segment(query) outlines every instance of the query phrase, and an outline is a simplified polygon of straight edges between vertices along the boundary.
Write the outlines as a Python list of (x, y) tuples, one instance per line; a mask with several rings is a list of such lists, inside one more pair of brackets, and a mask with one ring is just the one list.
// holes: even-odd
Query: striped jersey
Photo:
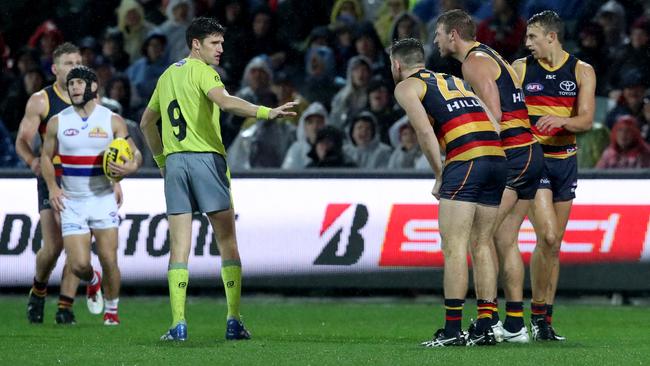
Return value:
[(499, 68), (499, 74), (495, 80), (499, 93), (502, 116), (500, 121), (502, 146), (504, 150), (531, 145), (536, 142), (531, 131), (531, 127), (522, 89), (519, 78), (510, 64), (506, 61), (495, 51), (486, 45), (475, 41), (474, 47), (469, 50), (468, 55), (472, 52), (480, 51), (486, 54), (496, 63)]
[(483, 157), (492, 156), (505, 157), (500, 138), (475, 94), (469, 90), (462, 79), (449, 75), (423, 69), (410, 76), (422, 81), (425, 88), (425, 92), (421, 101), (433, 125), (434, 131), (446, 155), (445, 165), (455, 161), (467, 161)]
[(91, 114), (85, 120), (72, 107), (68, 107), (58, 114), (59, 121), (57, 135), (59, 151), (63, 170), (62, 181), (62, 187), (67, 196), (74, 198), (81, 198), (91, 196), (99, 196), (112, 193), (112, 185), (104, 174), (102, 166), (103, 153), (113, 139), (113, 134), (111, 122), (112, 113), (109, 109), (97, 104)]
[(576, 137), (574, 133), (562, 128), (557, 128), (542, 132), (535, 127), (537, 120), (543, 116), (548, 115), (563, 117), (573, 117), (577, 112), (577, 105), (578, 85), (576, 73), (576, 68), (579, 60), (575, 57), (566, 53), (563, 61), (557, 67), (551, 68), (530, 56), (526, 58), (523, 74), (523, 82), (525, 99), (532, 126), (532, 132), (541, 145), (544, 152), (545, 157), (552, 158), (565, 159), (576, 154)]
[[(41, 143), (44, 139), (44, 136), (46, 132), (48, 121), (54, 116), (71, 105), (64, 99), (63, 92), (58, 87), (56, 83), (41, 89), (45, 94), (47, 107), (47, 111), (45, 117), (41, 121), (38, 129), (41, 140)], [(53, 162), (55, 169), (56, 176), (58, 177), (62, 175), (61, 164), (59, 155), (55, 154), (53, 158)], [(35, 149), (34, 153), (40, 156), (40, 145), (34, 144)]]

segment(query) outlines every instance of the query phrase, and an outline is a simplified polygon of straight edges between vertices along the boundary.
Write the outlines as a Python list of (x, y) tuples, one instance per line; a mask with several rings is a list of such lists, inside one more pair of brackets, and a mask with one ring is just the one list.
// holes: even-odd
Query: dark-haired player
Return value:
[(531, 325), (534, 340), (564, 340), (552, 327), (553, 304), (559, 276), (559, 256), (561, 243), (568, 221), (577, 183), (576, 133), (591, 129), (595, 106), (595, 92), (596, 78), (593, 67), (563, 50), (564, 23), (554, 11), (544, 11), (531, 17), (527, 22), (526, 45), (533, 55), (514, 61), (513, 66), (521, 80), (534, 135), (542, 147), (544, 154), (544, 169), (539, 188), (529, 215), (537, 236), (537, 243), (531, 260), (532, 314)]

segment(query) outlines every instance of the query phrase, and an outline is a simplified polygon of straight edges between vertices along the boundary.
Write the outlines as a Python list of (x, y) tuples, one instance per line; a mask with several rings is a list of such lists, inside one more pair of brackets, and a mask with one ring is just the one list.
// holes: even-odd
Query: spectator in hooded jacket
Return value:
[(637, 121), (634, 117), (627, 115), (618, 118), (612, 130), (610, 146), (606, 148), (600, 160), (595, 167), (605, 169), (650, 168), (650, 146), (643, 139), (640, 132)]
[(332, 103), (330, 119), (332, 124), (345, 131), (349, 117), (358, 113), (367, 107), (368, 102), (367, 89), (371, 76), (371, 63), (365, 56), (356, 56), (349, 60), (347, 71), (346, 84), (334, 97)]
[(318, 132), (327, 124), (328, 118), (327, 112), (324, 106), (318, 102), (314, 102), (305, 110), (300, 119), (296, 133), (297, 140), (290, 146), (284, 159), (282, 166), (283, 169), (302, 169), (308, 166), (313, 161), (308, 155), (315, 145)]
[(349, 136), (350, 142), (344, 146), (344, 153), (351, 158), (359, 168), (366, 169), (380, 169), (386, 167), (392, 151), (391, 147), (379, 141), (379, 135), (377, 129), (377, 121), (373, 114), (367, 111), (363, 111), (353, 118), (349, 128)]
[(345, 168), (354, 167), (357, 165), (347, 157), (343, 150), (343, 134), (336, 126), (327, 125), (318, 131), (315, 142), (312, 149), (309, 154), (309, 157), (312, 161), (306, 166), (309, 168)]
[(118, 20), (117, 28), (122, 34), (124, 42), (124, 49), (128, 55), (131, 63), (135, 62), (141, 55), (142, 45), (149, 34), (154, 28), (152, 24), (145, 20), (143, 7), (135, 0), (122, 0), (117, 10)]
[(394, 149), (389, 159), (387, 167), (389, 169), (414, 169), (416, 161), (423, 154), (418, 143), (415, 131), (409, 122), (406, 116), (404, 116), (391, 127), (390, 131), (391, 143)]
[(194, 17), (194, 3), (190, 0), (170, 0), (165, 10), (167, 20), (158, 27), (157, 32), (163, 34), (167, 39), (168, 44), (166, 57), (171, 62), (176, 62), (188, 56), (189, 52), (185, 38), (186, 34), (186, 30)]

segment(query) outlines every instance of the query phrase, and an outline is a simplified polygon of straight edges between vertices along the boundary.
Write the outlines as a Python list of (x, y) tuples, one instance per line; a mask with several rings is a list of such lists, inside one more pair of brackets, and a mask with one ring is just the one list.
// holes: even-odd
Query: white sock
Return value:
[(111, 300), (105, 300), (104, 305), (105, 313), (116, 314), (117, 314), (118, 310), (119, 297)]
[(96, 271), (93, 270), (93, 277), (90, 282), (90, 285), (93, 286), (97, 285), (99, 281), (99, 278)]

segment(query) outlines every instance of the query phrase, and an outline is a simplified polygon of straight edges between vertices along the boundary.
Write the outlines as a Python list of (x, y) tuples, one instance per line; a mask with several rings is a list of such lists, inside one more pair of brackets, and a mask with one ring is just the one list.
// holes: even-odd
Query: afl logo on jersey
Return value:
[(185, 59), (181, 59), (183, 60), (179, 60), (178, 62), (174, 63), (174, 66), (179, 67), (183, 65), (187, 62)]
[(538, 83), (528, 83), (525, 88), (529, 92), (533, 92), (531, 93), (537, 92), (541, 92), (544, 88), (544, 86), (542, 84)]
[(72, 128), (68, 128), (70, 129), (66, 129), (63, 133), (64, 136), (75, 136), (79, 134), (79, 130)]
[(559, 84), (560, 88), (564, 91), (570, 92), (575, 90), (576, 88), (576, 84), (573, 82), (568, 80), (564, 80)]

